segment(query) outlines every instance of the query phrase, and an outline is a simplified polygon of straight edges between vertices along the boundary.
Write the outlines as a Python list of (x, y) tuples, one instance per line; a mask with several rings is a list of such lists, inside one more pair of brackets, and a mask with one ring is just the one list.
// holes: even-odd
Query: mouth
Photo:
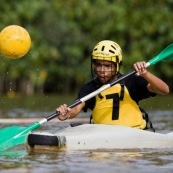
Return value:
[(104, 76), (100, 76), (98, 77), (101, 82), (106, 82), (106, 77)]

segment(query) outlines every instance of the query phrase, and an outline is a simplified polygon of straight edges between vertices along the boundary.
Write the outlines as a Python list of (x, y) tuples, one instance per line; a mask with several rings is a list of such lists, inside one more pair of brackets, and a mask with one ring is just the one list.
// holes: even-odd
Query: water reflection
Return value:
[(28, 172), (35, 172), (42, 171), (42, 173), (53, 172), (89, 172), (104, 172), (106, 171), (112, 173), (116, 171), (122, 173), (126, 172), (130, 173), (135, 171), (136, 172), (142, 172), (142, 173), (159, 171), (157, 172), (172, 172), (173, 166), (173, 156), (172, 158), (173, 150), (138, 150), (132, 149), (134, 150), (113, 150), (107, 151), (109, 150), (88, 151), (72, 152), (74, 151), (68, 152), (41, 152), (34, 152), (28, 153), (25, 151), (19, 151), (18, 155), (14, 153), (11, 155), (15, 157), (0, 156), (1, 160), (0, 159), (1, 164), (0, 169), (5, 171), (7, 169), (12, 171), (15, 170), (21, 172), (21, 171)]

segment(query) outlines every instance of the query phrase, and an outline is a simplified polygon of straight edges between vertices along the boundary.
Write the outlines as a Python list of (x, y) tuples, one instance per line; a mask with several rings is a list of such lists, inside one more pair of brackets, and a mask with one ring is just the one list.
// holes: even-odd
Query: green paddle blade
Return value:
[(173, 43), (168, 46), (161, 52), (156, 56), (150, 60), (149, 61), (150, 65), (153, 65), (162, 60), (173, 60)]
[(29, 132), (30, 132), (39, 127), (40, 127), (40, 123), (38, 122), (36, 122), (27, 127), (13, 126), (5, 128), (1, 130), (0, 131), (0, 151), (3, 151), (8, 149), (17, 145), (23, 144), (25, 143), (25, 139)]

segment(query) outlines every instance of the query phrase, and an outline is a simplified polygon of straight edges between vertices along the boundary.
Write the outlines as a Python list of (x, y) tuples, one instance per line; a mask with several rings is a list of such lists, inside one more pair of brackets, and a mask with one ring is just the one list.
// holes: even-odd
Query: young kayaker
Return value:
[[(124, 79), (125, 80), (113, 86), (87, 101), (82, 103), (71, 109), (65, 104), (59, 106), (55, 111), (60, 111), (59, 119), (63, 121), (69, 118), (73, 118), (82, 111), (86, 112), (88, 108), (92, 110), (92, 118), (94, 124), (107, 124), (120, 125), (139, 128), (140, 129), (146, 129), (146, 121), (143, 117), (143, 113), (141, 111), (138, 104), (140, 100), (155, 96), (158, 94), (165, 95), (169, 93), (169, 88), (167, 84), (163, 81), (151, 73), (145, 68), (146, 62), (142, 61), (143, 62), (138, 62), (133, 65), (135, 70), (136, 70), (136, 74)], [(95, 78), (81, 87), (79, 91), (77, 99), (79, 99), (89, 94), (104, 85), (122, 76), (120, 73), (120, 68), (122, 64), (122, 52), (120, 46), (116, 43), (109, 40), (105, 40), (98, 43), (94, 48), (92, 53), (91, 62), (91, 68), (93, 76), (95, 75)]]

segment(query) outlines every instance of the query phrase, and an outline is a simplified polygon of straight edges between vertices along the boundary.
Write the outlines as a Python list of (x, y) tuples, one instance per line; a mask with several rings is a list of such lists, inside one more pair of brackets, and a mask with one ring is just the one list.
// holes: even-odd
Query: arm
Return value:
[(144, 77), (149, 83), (148, 83), (147, 88), (150, 92), (159, 93), (157, 94), (165, 95), (169, 93), (169, 88), (167, 84), (159, 78), (152, 74), (148, 71), (147, 70), (145, 66), (146, 62), (138, 62), (134, 64), (134, 67), (137, 73), (136, 74), (136, 75)]
[(59, 117), (58, 115), (59, 120), (63, 121), (64, 120), (71, 118), (73, 118), (79, 114), (84, 107), (85, 106), (85, 102), (82, 102), (82, 103), (78, 105), (73, 108), (69, 109), (71, 108), (68, 108), (66, 104), (61, 105), (55, 110), (57, 111), (61, 112), (60, 113)]

